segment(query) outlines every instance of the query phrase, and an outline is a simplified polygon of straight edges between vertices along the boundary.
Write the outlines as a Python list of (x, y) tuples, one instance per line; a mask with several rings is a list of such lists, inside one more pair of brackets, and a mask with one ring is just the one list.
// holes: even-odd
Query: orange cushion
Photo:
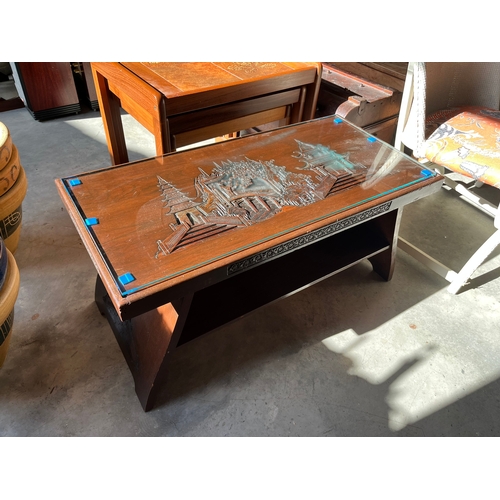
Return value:
[(500, 187), (500, 111), (484, 108), (470, 107), (447, 119), (446, 113), (459, 110), (447, 110), (433, 116), (436, 121), (443, 117), (447, 120), (435, 130), (426, 141), (426, 158), (453, 171), (458, 172), (495, 187)]

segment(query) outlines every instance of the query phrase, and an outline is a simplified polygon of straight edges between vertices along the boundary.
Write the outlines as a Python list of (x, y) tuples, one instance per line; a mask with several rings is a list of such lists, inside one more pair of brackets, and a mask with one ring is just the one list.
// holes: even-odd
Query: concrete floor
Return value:
[[(16, 306), (14, 328), (9, 353), (0, 374), (0, 436), (500, 436), (500, 269), (499, 250), (477, 272), (470, 288), (454, 297), (445, 290), (447, 282), (400, 251), (393, 280), (383, 283), (367, 261), (178, 349), (168, 380), (156, 408), (145, 414), (136, 398), (131, 375), (110, 328), (93, 303), (95, 270), (56, 191), (54, 179), (110, 165), (100, 113), (91, 111), (43, 122), (36, 122), (25, 108), (0, 113), (0, 120), (9, 128), (30, 184), (24, 203), (20, 244), (15, 256), (21, 275), (21, 288)], [(458, 267), (493, 229), (491, 220), (444, 190), (405, 209), (400, 234), (443, 259), (450, 267)], [(152, 136), (126, 114), (124, 120), (131, 160), (154, 155)]]

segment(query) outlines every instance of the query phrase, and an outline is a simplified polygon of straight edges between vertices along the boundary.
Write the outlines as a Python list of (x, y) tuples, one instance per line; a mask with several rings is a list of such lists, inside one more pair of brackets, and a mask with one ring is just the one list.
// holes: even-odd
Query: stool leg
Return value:
[(119, 99), (110, 91), (107, 79), (100, 73), (93, 68), (93, 72), (97, 96), (99, 104), (112, 165), (116, 165), (126, 163), (129, 161), (121, 117)]

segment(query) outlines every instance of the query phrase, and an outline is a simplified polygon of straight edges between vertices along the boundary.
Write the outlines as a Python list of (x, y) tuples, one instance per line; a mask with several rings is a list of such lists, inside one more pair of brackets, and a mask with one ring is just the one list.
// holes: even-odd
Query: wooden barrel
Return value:
[(9, 160), (3, 168), (0, 168), (0, 196), (4, 195), (14, 184), (19, 176), (20, 171), (21, 167), (19, 155), (18, 151), (15, 145), (12, 145), (12, 152)]
[(3, 239), (7, 248), (10, 252), (15, 253), (19, 242), (20, 233), (22, 218), (22, 202), (26, 195), (28, 183), (24, 169), (20, 166), (19, 176), (14, 184), (4, 195), (0, 196), (0, 235)]
[(8, 128), (0, 121), (0, 170), (6, 165), (9, 160), (11, 156), (12, 150), (12, 139), (9, 132)]
[(15, 259), (10, 251), (6, 248), (8, 259), (8, 267), (6, 278), (3, 286), (0, 292), (0, 369), (4, 363), (11, 338), (14, 319), (14, 307), (18, 296), (20, 285), (20, 274)]

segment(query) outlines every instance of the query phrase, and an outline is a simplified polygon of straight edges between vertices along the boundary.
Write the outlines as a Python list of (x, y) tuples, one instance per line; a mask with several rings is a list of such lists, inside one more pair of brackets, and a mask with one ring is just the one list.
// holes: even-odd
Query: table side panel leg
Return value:
[(95, 300), (100, 312), (106, 317), (112, 329), (134, 379), (136, 393), (144, 410), (149, 411), (154, 405), (158, 391), (162, 386), (167, 375), (169, 356), (175, 349), (190, 307), (192, 296), (186, 297), (174, 305), (169, 303), (140, 315), (130, 320), (121, 321), (110, 300), (100, 277), (97, 276)]
[(392, 211), (384, 217), (379, 217), (374, 220), (381, 234), (383, 234), (389, 244), (389, 248), (383, 252), (369, 258), (375, 272), (377, 272), (384, 280), (389, 281), (392, 279), (395, 265), (399, 228), (401, 220), (403, 208), (400, 208)]
[(158, 392), (164, 384), (168, 372), (169, 358), (175, 349), (191, 305), (192, 295), (183, 299), (179, 312), (169, 303), (132, 319), (133, 353), (137, 364), (134, 376), (136, 392), (145, 412), (151, 410), (155, 404)]
[(101, 279), (98, 274), (96, 281), (95, 292), (95, 302), (101, 314), (106, 317), (111, 327), (124, 356), (131, 371), (133, 371), (134, 365), (133, 358), (131, 354), (130, 342), (131, 334), (131, 325), (130, 320), (122, 321), (116, 312), (111, 302)]

